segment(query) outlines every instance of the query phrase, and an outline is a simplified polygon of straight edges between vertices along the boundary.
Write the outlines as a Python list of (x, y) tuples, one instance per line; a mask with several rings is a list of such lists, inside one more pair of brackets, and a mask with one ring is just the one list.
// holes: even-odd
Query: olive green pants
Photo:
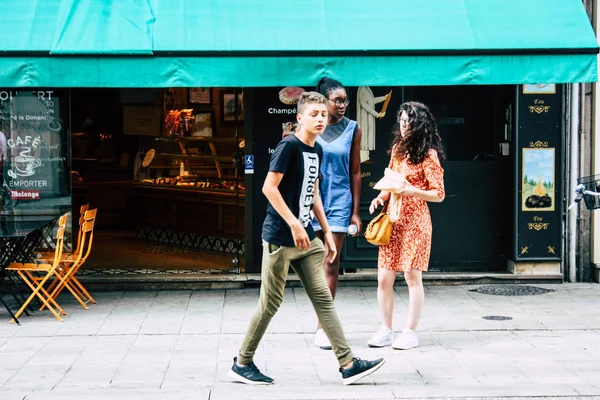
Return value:
[(300, 279), (315, 310), (319, 321), (331, 344), (336, 357), (341, 366), (348, 364), (352, 361), (353, 355), (346, 341), (339, 319), (335, 310), (332, 296), (326, 283), (323, 267), (325, 252), (324, 246), (320, 239), (316, 238), (311, 241), (310, 249), (302, 250), (295, 247), (280, 246), (272, 245), (263, 241), (263, 252), (260, 295), (258, 304), (250, 323), (239, 353), (238, 363), (246, 364), (252, 361), (256, 350), (272, 318), (277, 311), (283, 300), (284, 290), (290, 264)]

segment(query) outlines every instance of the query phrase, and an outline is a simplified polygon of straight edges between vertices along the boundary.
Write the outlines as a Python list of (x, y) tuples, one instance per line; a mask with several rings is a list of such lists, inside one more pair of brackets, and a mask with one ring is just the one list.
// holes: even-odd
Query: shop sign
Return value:
[(10, 193), (10, 198), (14, 200), (39, 200), (40, 198), (40, 191), (38, 190), (11, 190)]

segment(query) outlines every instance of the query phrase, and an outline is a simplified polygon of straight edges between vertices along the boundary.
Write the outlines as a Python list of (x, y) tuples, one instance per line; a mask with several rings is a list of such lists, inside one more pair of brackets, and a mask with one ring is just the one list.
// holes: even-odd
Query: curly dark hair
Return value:
[(428, 154), (430, 149), (435, 149), (441, 162), (445, 159), (445, 154), (436, 124), (435, 118), (427, 106), (419, 102), (410, 101), (401, 105), (397, 114), (397, 120), (404, 110), (408, 117), (408, 126), (409, 134), (404, 137), (400, 134), (400, 124), (397, 123), (394, 130), (392, 144), (388, 154), (395, 152), (395, 156), (402, 158), (408, 158), (412, 164), (418, 164), (422, 162)]

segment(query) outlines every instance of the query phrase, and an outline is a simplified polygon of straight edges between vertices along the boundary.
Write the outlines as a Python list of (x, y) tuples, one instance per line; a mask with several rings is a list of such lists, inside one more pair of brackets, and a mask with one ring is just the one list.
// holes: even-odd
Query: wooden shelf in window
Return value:
[[(228, 143), (235, 144), (236, 140), (235, 137), (195, 137), (193, 136), (183, 137), (165, 137), (155, 138), (155, 140), (176, 141), (196, 142), (217, 143)], [(237, 138), (237, 142), (240, 142), (244, 140), (244, 138)]]
[(229, 162), (234, 163), (231, 157), (220, 156), (212, 155), (206, 155), (184, 154), (180, 154), (162, 153), (161, 155), (166, 157), (175, 158), (210, 161)]

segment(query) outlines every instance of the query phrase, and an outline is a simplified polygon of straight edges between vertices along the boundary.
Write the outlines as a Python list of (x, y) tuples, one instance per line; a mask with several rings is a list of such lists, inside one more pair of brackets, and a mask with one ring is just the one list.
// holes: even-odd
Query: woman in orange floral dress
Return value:
[[(379, 246), (378, 271), (378, 289), (377, 296), (382, 326), (367, 343), (372, 347), (381, 347), (389, 345), (396, 349), (409, 349), (419, 346), (415, 331), (418, 325), (424, 302), (424, 293), (422, 281), (422, 272), (427, 271), (431, 247), (432, 225), (427, 202), (440, 202), (444, 200), (443, 169), (440, 164), (440, 159), (444, 160), (444, 153), (434, 117), (426, 106), (417, 102), (409, 102), (402, 105), (398, 113), (399, 128), (394, 137), (389, 168), (404, 175), (406, 179), (394, 193), (401, 196), (402, 202), (398, 220), (394, 223), (390, 244)], [(394, 304), (394, 283), (397, 272), (403, 272), (409, 291), (409, 306), (408, 323), (396, 340), (392, 329), (392, 319)], [(370, 213), (390, 199), (391, 192), (382, 191), (371, 203)]]

